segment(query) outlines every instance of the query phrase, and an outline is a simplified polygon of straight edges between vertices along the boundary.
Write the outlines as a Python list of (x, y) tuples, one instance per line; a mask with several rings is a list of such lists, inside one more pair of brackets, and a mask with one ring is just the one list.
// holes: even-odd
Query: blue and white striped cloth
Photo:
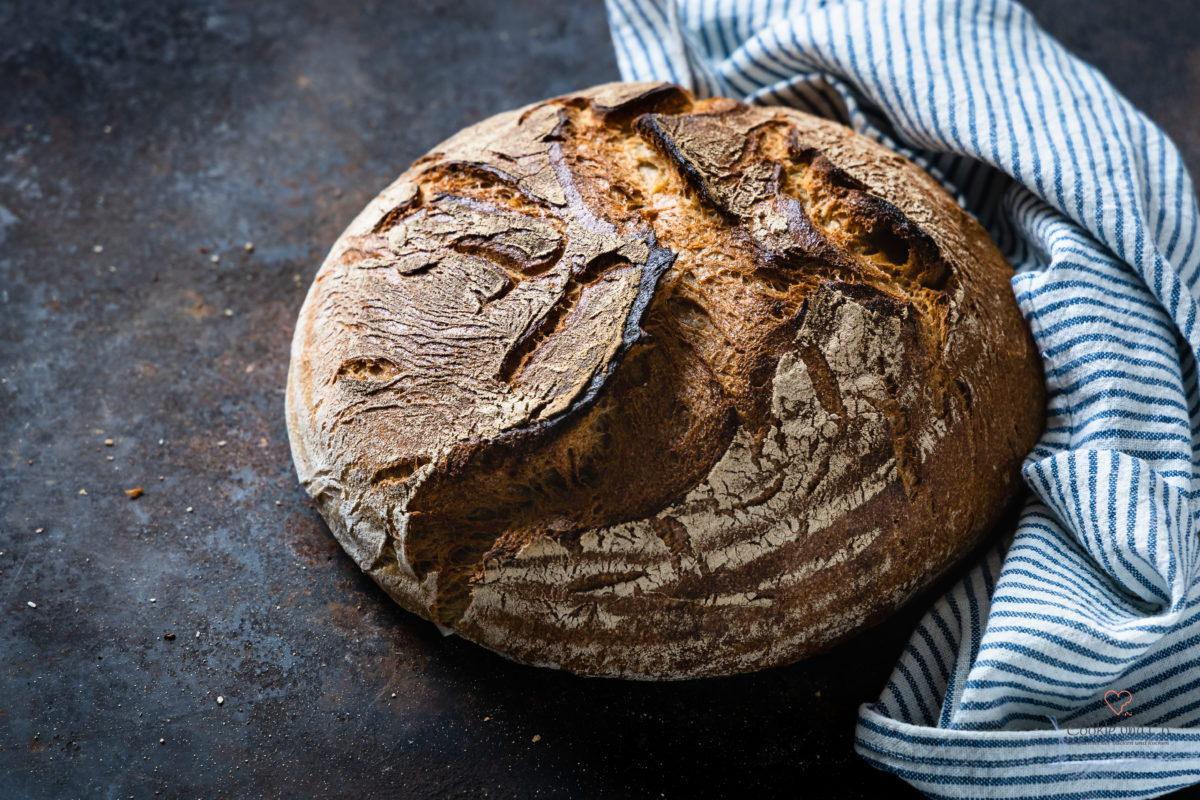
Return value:
[(1197, 203), (1191, 181), (1174, 145), (1095, 70), (1069, 54), (1021, 6), (1007, 0), (910, 0), (850, 2), (811, 0), (607, 0), (621, 74), (628, 80), (672, 80), (704, 96), (725, 95), (753, 103), (788, 105), (841, 121), (912, 158), (938, 177), (985, 226), (1017, 269), (1012, 288), (1042, 353), (1049, 396), (1045, 433), (1023, 465), (1031, 495), (1016, 530), (925, 614), (877, 702), (860, 707), (856, 751), (875, 767), (896, 773), (931, 797), (1148, 798), (1200, 782), (1200, 591), (1197, 532), (1200, 424), (1196, 361), (1200, 259)]

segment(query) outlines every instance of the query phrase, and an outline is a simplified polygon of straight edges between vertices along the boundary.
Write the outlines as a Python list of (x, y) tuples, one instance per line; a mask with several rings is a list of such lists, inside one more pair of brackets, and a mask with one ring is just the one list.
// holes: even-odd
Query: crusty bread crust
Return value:
[(1010, 268), (983, 229), (929, 176), (900, 156), (837, 124), (784, 108), (752, 107), (723, 99), (700, 101), (668, 84), (609, 84), (495, 116), (452, 137), (418, 161), (360, 214), (334, 246), (309, 291), (294, 335), (286, 417), (299, 476), (344, 549), (402, 606), (510, 658), (589, 675), (668, 679), (732, 674), (787, 663), (827, 647), (889, 614), (975, 546), (1019, 490), (1019, 464), (1041, 432), (1044, 395), (1040, 361), (1011, 294)]

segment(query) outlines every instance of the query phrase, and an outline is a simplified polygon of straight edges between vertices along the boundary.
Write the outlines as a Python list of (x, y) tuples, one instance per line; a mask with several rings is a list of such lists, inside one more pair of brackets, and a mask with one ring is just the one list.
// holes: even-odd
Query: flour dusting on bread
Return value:
[(608, 84), (502, 114), (462, 131), (424, 156), (361, 213), (334, 246), (309, 292), (295, 333), (287, 397), (288, 426), (299, 476), (347, 553), (404, 607), (514, 660), (590, 675), (669, 679), (731, 674), (782, 664), (824, 649), (890, 613), (975, 546), (1016, 493), (1018, 464), (1039, 435), (1044, 401), (1040, 364), (1009, 287), (1010, 269), (984, 231), (919, 167), (839, 125), (784, 108), (752, 107), (721, 98), (700, 100), (669, 84)]

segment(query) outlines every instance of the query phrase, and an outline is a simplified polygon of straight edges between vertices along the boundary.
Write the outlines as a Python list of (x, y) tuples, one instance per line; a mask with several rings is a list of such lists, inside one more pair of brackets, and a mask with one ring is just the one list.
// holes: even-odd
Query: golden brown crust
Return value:
[(361, 214), (332, 249), (300, 313), (289, 377), (288, 424), (299, 475), (344, 547), (402, 606), (516, 660), (594, 675), (665, 679), (730, 674), (793, 661), (846, 637), (900, 605), (974, 546), (1018, 489), (1018, 464), (1040, 433), (1044, 399), (1040, 363), (1008, 286), (1009, 268), (984, 231), (930, 177), (904, 159), (841, 126), (788, 109), (752, 107), (724, 99), (700, 101), (668, 84), (609, 84), (493, 117), (455, 136), (418, 161)]

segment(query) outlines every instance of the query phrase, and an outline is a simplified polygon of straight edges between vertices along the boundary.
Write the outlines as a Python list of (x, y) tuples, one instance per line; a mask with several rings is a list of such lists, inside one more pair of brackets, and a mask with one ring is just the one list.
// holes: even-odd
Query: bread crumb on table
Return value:
[(136, 487), (134, 488), (125, 490), (125, 494), (128, 495), (131, 500), (137, 499), (144, 494), (144, 489), (141, 487)]

